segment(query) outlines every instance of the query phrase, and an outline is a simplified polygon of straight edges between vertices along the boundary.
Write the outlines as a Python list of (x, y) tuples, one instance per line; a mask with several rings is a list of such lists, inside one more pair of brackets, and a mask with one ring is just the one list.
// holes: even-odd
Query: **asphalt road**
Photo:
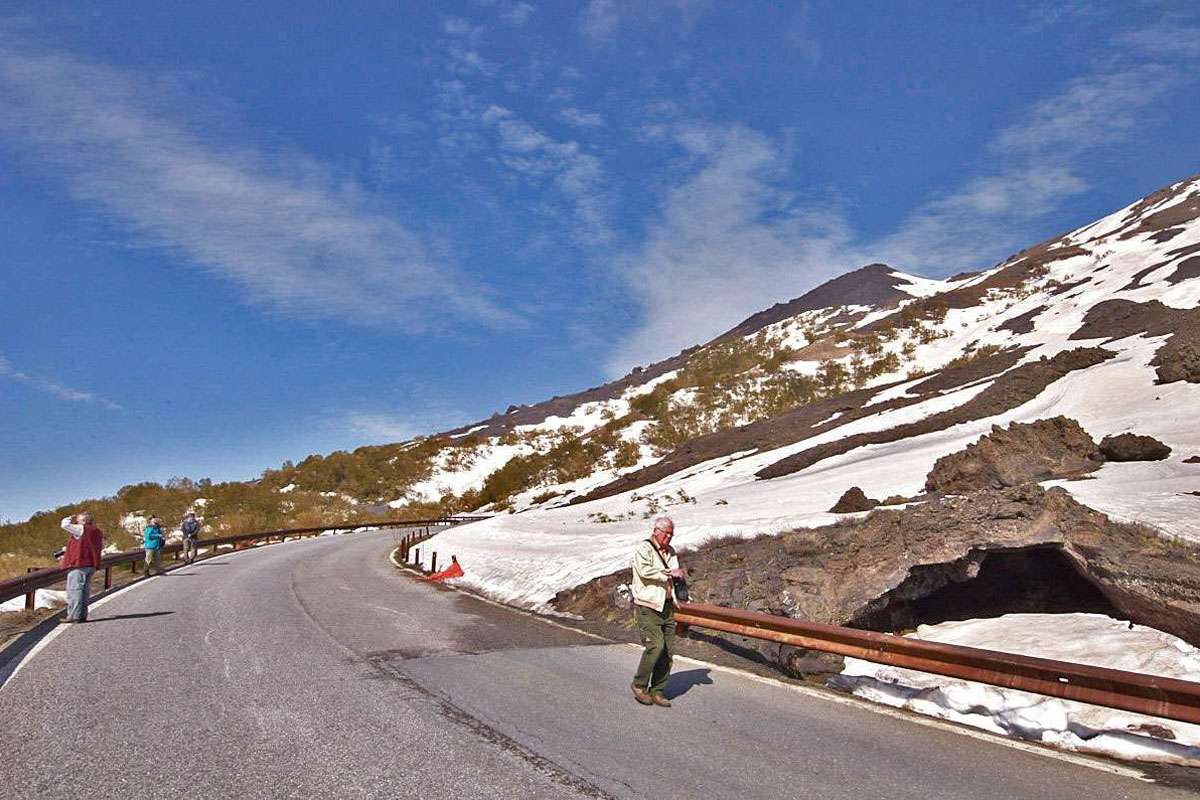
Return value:
[(91, 796), (189, 798), (631, 798), (1005, 798), (1180, 798), (1193, 793), (1063, 761), (719, 670), (682, 664), (673, 678), (674, 709), (640, 707), (627, 690), (638, 652), (414, 580), (387, 562), (391, 533), (302, 540), (211, 559), (135, 586), (97, 606), (86, 626), (63, 626), (0, 690), (0, 794), (7, 798), (69, 798)]

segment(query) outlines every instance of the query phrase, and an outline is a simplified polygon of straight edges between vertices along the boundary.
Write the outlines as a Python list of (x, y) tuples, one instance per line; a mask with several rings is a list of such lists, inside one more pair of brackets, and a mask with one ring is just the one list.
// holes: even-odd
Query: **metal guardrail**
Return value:
[(1139, 673), (910, 638), (697, 603), (680, 603), (675, 614), (677, 623), (853, 657), (877, 663), (916, 670), (1191, 723), (1200, 723), (1200, 683)]
[[(301, 538), (333, 530), (343, 530), (395, 528), (425, 528), (425, 539), (430, 535), (430, 528), (437, 526), (450, 526), (487, 519), (480, 516), (448, 516), (434, 519), (371, 521), (314, 527), (257, 532), (197, 540), (197, 546), (210, 547), (209, 556), (217, 555), (216, 548), (222, 545), (263, 542), (269, 544), (272, 539)], [(0, 603), (22, 595), (26, 597), (25, 608), (34, 609), (36, 590), (64, 581), (69, 570), (61, 567), (49, 567), (32, 571), (23, 576), (0, 581)], [(128, 563), (135, 574), (139, 564), (145, 560), (145, 549), (136, 549), (102, 557), (101, 565), (104, 575), (103, 589), (112, 588), (112, 568)], [(182, 550), (182, 544), (166, 544), (161, 550), (164, 555), (178, 555)]]

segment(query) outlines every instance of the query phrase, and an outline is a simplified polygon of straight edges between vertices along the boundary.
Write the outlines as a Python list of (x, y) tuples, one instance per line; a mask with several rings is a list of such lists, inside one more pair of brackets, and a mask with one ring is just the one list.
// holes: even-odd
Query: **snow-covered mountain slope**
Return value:
[[(1200, 483), (1200, 466), (1184, 460), (1200, 453), (1200, 434), (1191, 422), (1200, 387), (1200, 177), (1175, 184), (1077, 231), (1019, 253), (989, 271), (942, 281), (925, 280), (874, 264), (752, 318), (718, 339), (604, 387), (535, 407), (520, 408), (449, 434), (472, 442), (442, 451), (427, 479), (410, 487), (399, 502), (451, 492), (499, 513), (490, 520), (441, 533), (426, 550), (457, 555), (467, 574), (462, 583), (517, 604), (543, 608), (556, 592), (624, 567), (632, 544), (645, 535), (650, 517), (667, 512), (677, 520), (676, 545), (694, 546), (713, 536), (748, 536), (832, 522), (828, 508), (852, 485), (877, 498), (918, 496), (936, 459), (961, 449), (996, 425), (1063, 415), (1078, 420), (1095, 439), (1128, 431), (1154, 436), (1173, 449), (1165, 461), (1107, 464), (1090, 480), (1063, 484), (1080, 501), (1120, 519), (1147, 523), (1170, 535), (1190, 537)], [(829, 287), (840, 282), (845, 300), (836, 303)]]

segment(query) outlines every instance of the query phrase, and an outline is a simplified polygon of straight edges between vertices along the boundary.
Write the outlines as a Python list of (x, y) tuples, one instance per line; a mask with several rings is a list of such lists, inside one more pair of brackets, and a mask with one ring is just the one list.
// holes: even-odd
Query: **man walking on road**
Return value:
[(68, 571), (66, 583), (67, 604), (66, 623), (80, 623), (87, 621), (91, 579), (96, 569), (100, 568), (104, 538), (102, 531), (94, 525), (91, 513), (86, 511), (62, 519), (61, 526), (70, 536), (61, 563)]
[(675, 602), (674, 579), (683, 579), (685, 573), (679, 566), (677, 555), (670, 545), (674, 530), (673, 521), (666, 516), (654, 520), (651, 537), (636, 546), (633, 557), (631, 585), (636, 622), (644, 649), (631, 687), (636, 700), (644, 705), (652, 704), (667, 707), (671, 705), (664, 693), (670, 674), (675, 638)]
[(190, 564), (194, 561), (198, 553), (198, 546), (197, 541), (201, 526), (193, 511), (189, 510), (185, 515), (181, 525), (181, 531), (183, 538), (183, 556), (185, 563)]
[(145, 556), (146, 578), (154, 574), (162, 574), (161, 559), (161, 550), (165, 541), (158, 517), (152, 516), (143, 532), (143, 545)]

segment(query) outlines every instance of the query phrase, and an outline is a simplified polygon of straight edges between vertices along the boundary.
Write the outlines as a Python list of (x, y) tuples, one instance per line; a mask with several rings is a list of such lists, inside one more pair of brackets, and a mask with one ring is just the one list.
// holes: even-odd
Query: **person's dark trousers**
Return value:
[(675, 609), (672, 601), (668, 600), (662, 612), (641, 606), (635, 606), (635, 619), (644, 649), (634, 680), (634, 685), (648, 690), (651, 694), (664, 692), (669, 678), (674, 650), (675, 634)]

